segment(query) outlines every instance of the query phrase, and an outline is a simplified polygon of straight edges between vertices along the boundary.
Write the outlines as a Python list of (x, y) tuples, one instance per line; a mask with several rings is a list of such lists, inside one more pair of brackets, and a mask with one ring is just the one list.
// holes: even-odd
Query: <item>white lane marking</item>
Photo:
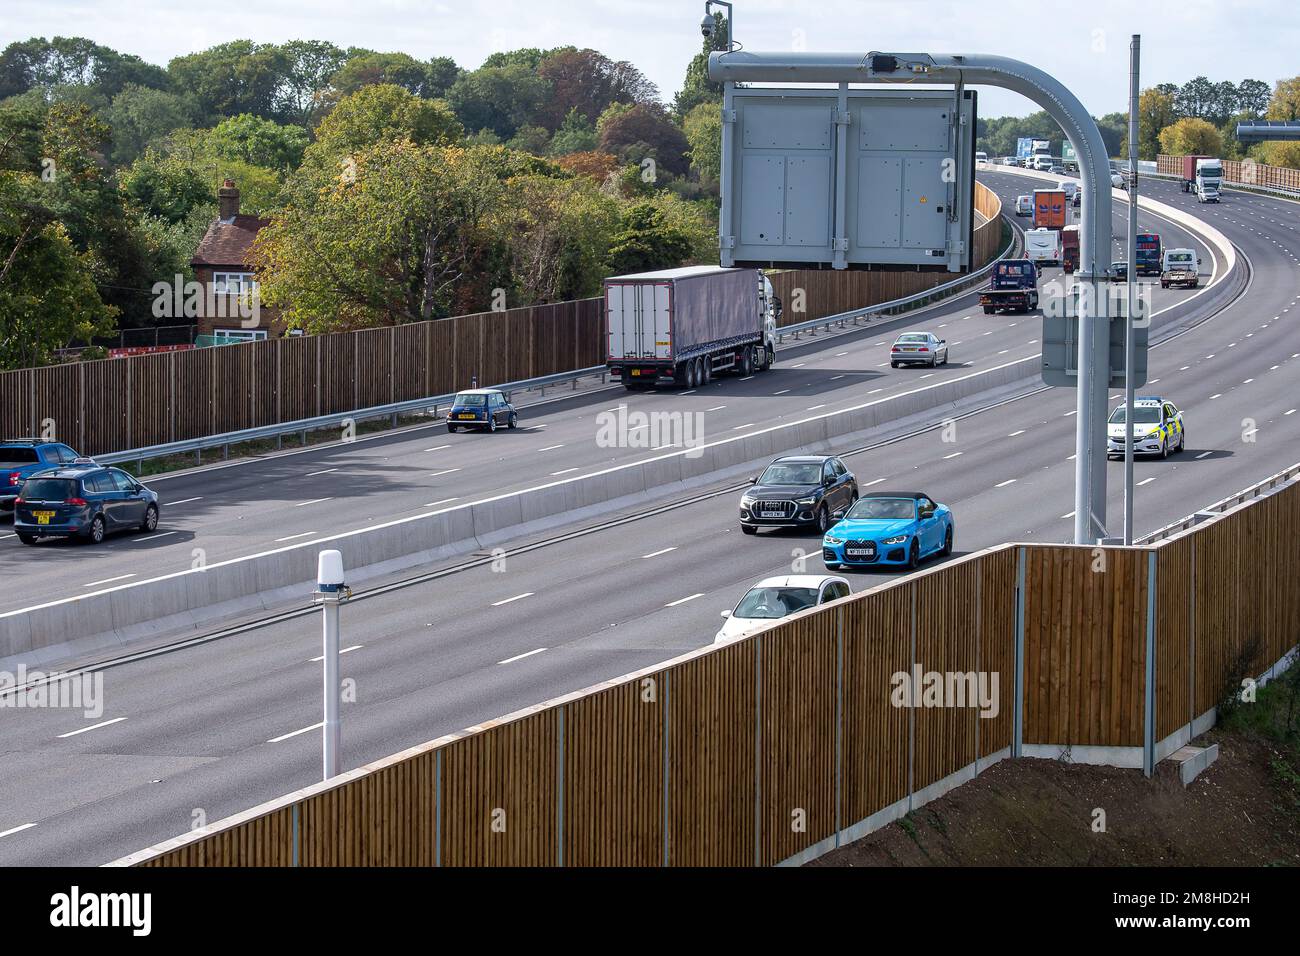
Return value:
[(1000, 354), (1005, 354), (1010, 350), (1008, 349), (1002, 349), (1004, 350), (1000, 350), (997, 354), (1002, 355)]
[(836, 357), (841, 357), (846, 355), (849, 354), (846, 350), (845, 352), (836, 353)]
[(445, 444), (423, 450), (426, 452), (432, 452), (446, 449), (452, 446), (449, 444)]
[(269, 739), (266, 743), (277, 743), (319, 729), (323, 727), (323, 721), (301, 729), (291, 732)]
[(1071, 511), (1059, 517), (1062, 519), (1066, 519), (1071, 518), (1075, 515), (1075, 511)]
[(525, 429), (530, 431), (535, 430), (540, 430), (548, 427), (547, 424), (537, 424)]
[(1018, 480), (1013, 478), (1002, 482), (995, 485), (996, 488), (1004, 487), (1016, 482)]
[(177, 531), (167, 531), (165, 532), (159, 532), (145, 536), (133, 539), (133, 543), (141, 543), (150, 541), (159, 537), (174, 535), (180, 533)]
[(1209, 456), (1214, 453), (1211, 451), (1207, 451), (1196, 456), (1196, 459), (1199, 460)]
[(790, 368), (796, 368), (805, 367), (803, 366), (807, 363), (800, 363), (790, 366)]
[(811, 411), (818, 410), (827, 406), (824, 404), (820, 404), (809, 407), (805, 410)]
[(989, 330), (981, 334), (985, 336), (993, 334), (993, 330)]
[(339, 470), (337, 467), (307, 473), (305, 477), (310, 477), (323, 474), (335, 472)]
[(1275, 366), (1271, 366), (1269, 370), (1276, 370), (1281, 366), (1279, 365), (1273, 365)]
[(1288, 416), (1293, 414), (1298, 410), (1294, 408), (1285, 412), (1284, 415)]
[(313, 531), (309, 531), (275, 539), (276, 542), (283, 542), (313, 535), (318, 532)]
[(524, 592), (524, 593), (505, 599), (495, 602), (493, 602), (491, 606), (496, 607), (511, 603), (534, 595), (535, 592)]
[(841, 375), (837, 375), (830, 377), (832, 381), (844, 378), (846, 376), (843, 374), (839, 374)]
[(332, 500), (331, 496), (322, 498), (300, 502), (295, 504), (294, 507), (300, 507)]
[(201, 500), (203, 496), (194, 497), (173, 501), (165, 502), (170, 507), (172, 507)]
[(695, 389), (689, 389), (679, 393), (678, 392), (679, 396), (684, 396), (688, 395), (695, 394), (697, 390)]
[[(361, 648), (364, 646), (359, 644), (340, 649), (339, 654), (342, 655)], [(324, 655), (311, 658), (308, 662), (315, 663), (324, 661)]]
[(875, 394), (879, 392), (884, 390), (882, 386), (869, 391), (867, 395)]
[(561, 448), (566, 446), (563, 443), (559, 444), (548, 446), (538, 449), (539, 452), (544, 452)]
[(68, 738), (93, 730), (121, 722), (126, 720), (126, 717), (119, 717), (104, 721), (63, 734), (58, 735), (58, 739), (63, 739)]
[(686, 603), (699, 597), (703, 596), (703, 592), (699, 592), (678, 600), (666, 604), (665, 607), (674, 607)]
[(4, 831), (0, 832), (0, 838), (15, 834), (37, 826), (37, 823), (27, 823), (9, 829)]
[(707, 409), (706, 411), (718, 411), (726, 408), (728, 406), (724, 404)]
[(1253, 378), (1249, 378), (1245, 380), (1244, 380), (1242, 384), (1249, 384), (1253, 382), (1254, 380)]
[(134, 573), (129, 573), (106, 579), (82, 585), (85, 587), (93, 587), (98, 585), (127, 579), (137, 575)]
[(1213, 400), (1218, 398), (1221, 397), (1222, 393), (1217, 393), (1211, 396), (1210, 395), (1210, 400)]
[(734, 426), (732, 430), (739, 430), (747, 428), (752, 427), (754, 423), (745, 423), (745, 424)]
[(543, 647), (499, 661), (498, 664), (508, 664), (546, 651), (549, 648)]
[(1071, 410), (1063, 415), (1063, 417), (1069, 417), (1076, 414), (1078, 410)]
[(671, 546), (641, 556), (644, 559), (652, 558), (658, 556), (677, 550), (677, 546)]
[(959, 451), (948, 455), (944, 456), (944, 460), (952, 459), (960, 456), (964, 454), (964, 452)]
[(882, 478), (875, 479), (869, 482), (865, 483), (862, 487), (869, 487), (883, 482), (887, 479), (882, 477)]
[(1138, 482), (1137, 483), (1137, 487), (1143, 486), (1152, 482), (1157, 479), (1155, 477), (1151, 477)]
[(931, 377), (936, 373), (931, 372), (921, 376), (920, 377), (921, 380)]
[(1189, 366), (1184, 366), (1179, 369), (1179, 371), (1183, 371), (1187, 370), (1191, 367)]
[(787, 393), (792, 389), (786, 389), (780, 390), (772, 394), (775, 395), (782, 395)]
[(739, 379), (739, 381), (747, 381), (752, 379), (754, 375), (749, 375), (751, 376), (746, 376)]
[(572, 468), (563, 469), (556, 472), (550, 473), (550, 476), (553, 477), (570, 473), (580, 469), (577, 467), (570, 467)]
[(1006, 437), (1015, 437), (1025, 433), (1026, 430), (1022, 429), (1011, 433)]
[(460, 471), (462, 469), (458, 467), (438, 471), (430, 474), (429, 477), (438, 477)]
[(453, 497), (426, 504), (424, 507), (435, 507), (439, 505), (446, 504), (455, 501), (460, 500), (459, 496)]

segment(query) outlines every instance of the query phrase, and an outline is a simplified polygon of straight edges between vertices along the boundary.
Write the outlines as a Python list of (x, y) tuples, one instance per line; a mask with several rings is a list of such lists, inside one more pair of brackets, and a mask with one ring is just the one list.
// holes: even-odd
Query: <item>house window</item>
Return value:
[(213, 340), (216, 345), (232, 344), (242, 342), (267, 340), (267, 331), (260, 329), (222, 329), (218, 328), (213, 330)]
[(257, 291), (257, 282), (254, 273), (214, 273), (212, 285), (213, 292), (219, 294), (223, 293), (239, 295), (251, 295)]

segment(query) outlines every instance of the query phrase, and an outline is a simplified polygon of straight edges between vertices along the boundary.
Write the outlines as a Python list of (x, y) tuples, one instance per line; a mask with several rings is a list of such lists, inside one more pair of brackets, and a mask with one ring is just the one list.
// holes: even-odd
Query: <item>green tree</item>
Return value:
[(1197, 76), (1180, 87), (1175, 98), (1175, 103), (1179, 114), (1184, 117), (1201, 118), (1211, 117), (1216, 106), (1215, 86), (1204, 76)]
[(1254, 79), (1245, 79), (1238, 84), (1237, 91), (1238, 97), (1237, 108), (1250, 119), (1262, 118), (1268, 108), (1271, 92), (1267, 83)]
[(248, 113), (222, 120), (212, 130), (208, 140), (221, 156), (269, 169), (293, 169), (299, 165), (309, 140), (307, 130), (293, 125), (283, 125)]
[(193, 96), (204, 123), (214, 123), (225, 117), (248, 113), (267, 118), (275, 118), (283, 81), (291, 67), (289, 58), (276, 44), (258, 44), (248, 40), (236, 40), (214, 46), (206, 50), (172, 59), (167, 66), (176, 92)]
[(1175, 105), (1175, 94), (1155, 88), (1140, 91), (1139, 100), (1139, 158), (1145, 160), (1154, 160), (1161, 151), (1160, 133), (1180, 117)]
[(610, 271), (615, 275), (676, 267), (701, 258), (710, 241), (709, 229), (695, 210), (685, 211), (686, 204), (672, 197), (666, 201), (643, 200), (634, 203), (627, 209), (620, 228), (614, 237), (609, 254)]
[(367, 86), (384, 84), (400, 87), (417, 96), (425, 95), (429, 79), (428, 66), (408, 54), (399, 52), (377, 52), (367, 51), (348, 58), (332, 79), (332, 85), (339, 96), (347, 96)]
[(448, 104), (467, 130), (490, 130), (503, 140), (509, 140), (521, 126), (530, 124), (550, 95), (550, 85), (531, 68), (521, 63), (509, 63), (502, 66), (487, 66), (460, 76), (447, 93)]
[(347, 59), (345, 52), (328, 41), (296, 40), (284, 44), (279, 48), (284, 60), (279, 86), (276, 92), (275, 111), (278, 117), (295, 125), (309, 127), (323, 105), (323, 98), (330, 88), (330, 80), (343, 66)]
[(540, 108), (537, 121), (553, 131), (575, 110), (590, 123), (594, 123), (610, 103), (650, 103), (658, 100), (658, 88), (630, 63), (613, 61), (594, 50), (568, 48), (552, 53), (541, 60), (537, 68), (538, 75), (550, 85), (550, 94)]
[(114, 97), (104, 115), (112, 130), (112, 143), (111, 160), (115, 166), (124, 166), (133, 161), (154, 139), (189, 125), (191, 121), (191, 111), (188, 103), (182, 98), (166, 91), (130, 84)]
[[(123, 175), (125, 182), (140, 177), (171, 184), (162, 191), (176, 197), (189, 197), (193, 176), (203, 183), (208, 202), (215, 203), (217, 190), (226, 178), (234, 179), (241, 192), (241, 212), (265, 217), (278, 205), (277, 199), (284, 177), (284, 170), (262, 167), (227, 153), (214, 140), (214, 130), (179, 130), (155, 142)], [(177, 206), (162, 202), (159, 208), (177, 210), (172, 214), (157, 213), (169, 219), (174, 215), (184, 218), (193, 204)]]
[(593, 151), (597, 145), (597, 136), (594, 128), (586, 116), (578, 111), (577, 107), (572, 107), (569, 112), (551, 140), (550, 151), (551, 156), (561, 156), (575, 153)]
[(1184, 117), (1159, 132), (1160, 151), (1165, 154), (1180, 155), (1196, 154), (1214, 156), (1221, 156), (1223, 149), (1222, 135), (1216, 127), (1206, 120), (1192, 117)]
[(720, 180), (721, 157), (721, 135), (722, 129), (721, 112), (718, 105), (710, 103), (700, 103), (687, 114), (683, 123), (684, 133), (689, 144), (688, 154), (692, 166), (699, 171), (701, 179), (715, 184)]
[(674, 112), (679, 117), (683, 117), (701, 103), (707, 102), (722, 103), (722, 84), (710, 80), (707, 75), (708, 57), (711, 52), (727, 49), (729, 45), (729, 23), (721, 13), (714, 13), (715, 27), (713, 38), (704, 38), (701, 52), (692, 58), (687, 68), (682, 90), (677, 93), (674, 100)]
[(507, 145), (512, 149), (521, 151), (538, 156), (546, 155), (549, 150), (551, 136), (544, 127), (527, 125), (520, 128)]
[(403, 88), (392, 84), (378, 84), (363, 87), (342, 99), (316, 129), (316, 140), (307, 155), (335, 160), (353, 152), (383, 141), (407, 139), (418, 145), (449, 144), (459, 141), (463, 135), (462, 127), (443, 102), (422, 99)]
[(1267, 109), (1267, 118), (1271, 120), (1294, 121), (1300, 118), (1300, 76), (1277, 81)]
[(1300, 169), (1300, 142), (1290, 142), (1275, 141), (1262, 144), (1259, 151), (1259, 160), (1268, 165), (1296, 169)]
[(168, 80), (165, 71), (134, 56), (122, 54), (84, 38), (55, 37), (53, 41), (37, 38), (9, 44), (0, 55), (0, 100), (35, 89), (62, 86), (79, 86), (93, 89), (106, 103), (130, 84), (159, 89), (167, 88)]
[(141, 158), (119, 174), (119, 184), (130, 200), (142, 213), (170, 224), (185, 221), (196, 209), (215, 207), (215, 192), (207, 181), (193, 168), (159, 161), (155, 152), (154, 158)]

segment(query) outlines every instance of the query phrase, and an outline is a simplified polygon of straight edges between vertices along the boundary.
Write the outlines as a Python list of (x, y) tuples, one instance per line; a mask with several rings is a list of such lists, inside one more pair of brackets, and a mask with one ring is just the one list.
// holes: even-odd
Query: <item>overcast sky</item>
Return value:
[[(1212, 80), (1255, 78), (1268, 82), (1300, 72), (1300, 19), (1294, 0), (1095, 0), (1070, 4), (1023, 0), (736, 0), (736, 38), (749, 50), (867, 51), (998, 54), (1024, 60), (1051, 71), (1078, 95), (1094, 115), (1126, 109), (1128, 41), (1131, 32), (1143, 35), (1142, 86), (1184, 81), (1202, 73)], [(171, 57), (241, 37), (264, 43), (306, 38), (408, 53), (421, 59), (447, 54), (465, 68), (475, 68), (491, 52), (522, 47), (589, 46), (615, 59), (633, 62), (659, 86), (666, 101), (679, 89), (688, 59), (699, 50), (703, 0), (269, 0), (199, 3), (192, 0), (3, 0), (0, 4), (0, 45), (34, 36), (82, 36), (163, 66)], [(1019, 95), (998, 90), (980, 90), (980, 115), (1026, 114), (1035, 108)]]

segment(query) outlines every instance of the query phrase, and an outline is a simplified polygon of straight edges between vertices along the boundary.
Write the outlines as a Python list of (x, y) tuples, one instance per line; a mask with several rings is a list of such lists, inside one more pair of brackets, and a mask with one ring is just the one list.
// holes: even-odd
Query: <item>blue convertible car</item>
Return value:
[(823, 540), (823, 560), (828, 569), (889, 565), (915, 569), (924, 558), (934, 554), (945, 556), (951, 553), (954, 533), (953, 517), (948, 507), (919, 492), (882, 492), (863, 495), (834, 526), (825, 533)]

